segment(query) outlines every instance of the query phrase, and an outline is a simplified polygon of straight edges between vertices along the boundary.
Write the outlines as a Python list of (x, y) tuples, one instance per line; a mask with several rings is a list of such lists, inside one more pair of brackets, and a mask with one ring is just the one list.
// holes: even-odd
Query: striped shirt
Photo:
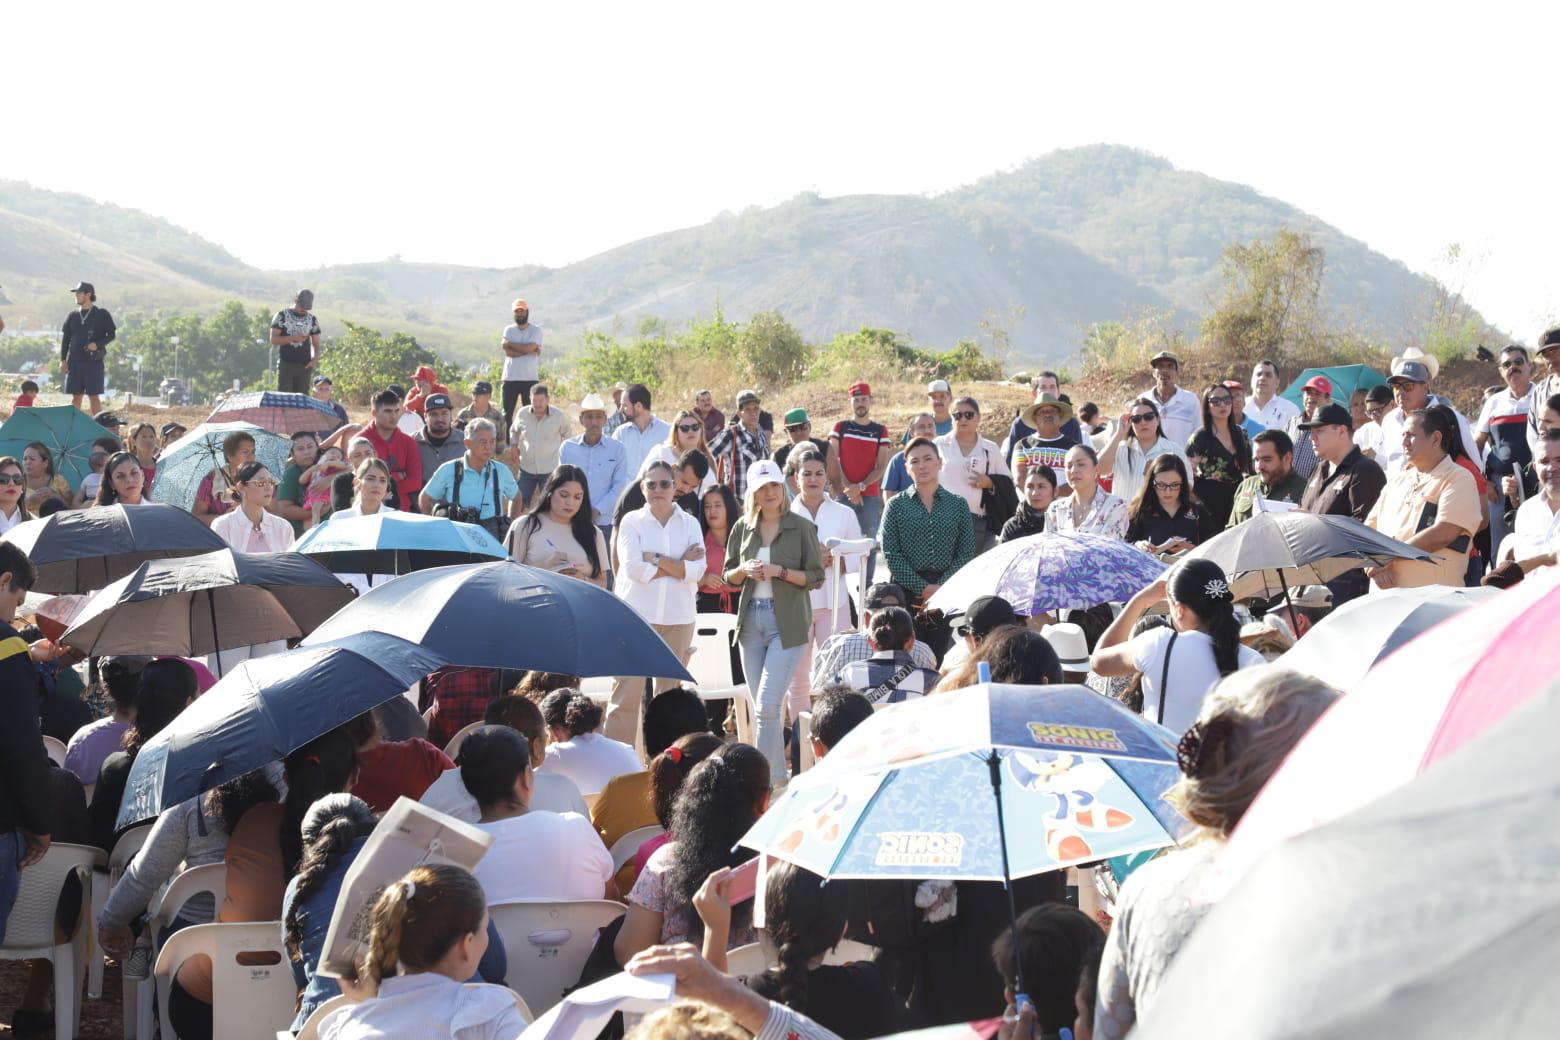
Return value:
[[(829, 441), (836, 449), (841, 471), (847, 484), (861, 483), (873, 470), (881, 447), (891, 445), (886, 426), (875, 422), (860, 423), (846, 419), (836, 423), (829, 435)], [(875, 497), (880, 494), (879, 485), (873, 482), (864, 489), (863, 496)]]
[(935, 670), (918, 666), (912, 653), (901, 650), (875, 652), (870, 658), (845, 665), (837, 680), (866, 695), (886, 686), (905, 668), (910, 668), (884, 696), (872, 698), (874, 704), (897, 703), (926, 696), (934, 688), (940, 677)]
[(708, 442), (709, 453), (724, 470), (724, 478), (721, 482), (732, 488), (739, 503), (743, 501), (747, 485), (747, 472), (752, 463), (767, 458), (769, 454), (769, 440), (761, 428), (753, 433), (740, 423), (721, 430), (719, 434)]
[(919, 597), (929, 584), (942, 584), (974, 556), (976, 547), (971, 515), (964, 499), (938, 486), (930, 511), (921, 504), (916, 488), (912, 487), (894, 496), (886, 503), (880, 530), (880, 544), (894, 580), (911, 596)]
[[(810, 689), (818, 690), (835, 681), (845, 668), (853, 662), (866, 660), (874, 654), (867, 635), (858, 630), (833, 635), (815, 652), (813, 664), (809, 675)], [(918, 666), (928, 669), (936, 669), (936, 657), (927, 643), (917, 640), (910, 652), (912, 658)]]

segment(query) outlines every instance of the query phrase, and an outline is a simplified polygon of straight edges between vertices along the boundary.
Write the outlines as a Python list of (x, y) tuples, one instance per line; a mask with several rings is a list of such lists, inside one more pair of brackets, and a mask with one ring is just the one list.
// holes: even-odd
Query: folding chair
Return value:
[(106, 863), (106, 855), (98, 848), (54, 842), (39, 862), (21, 871), (19, 894), (6, 923), (5, 941), (0, 948), (0, 960), (43, 959), (52, 962), (54, 973), (55, 1030), (57, 1040), (71, 1040), (79, 1032), (83, 982), (87, 961), (90, 925), (78, 918), (70, 935), (61, 942), (56, 935), (56, 906), (68, 877), (77, 875), (82, 886), (81, 913), (90, 913), (94, 869)]

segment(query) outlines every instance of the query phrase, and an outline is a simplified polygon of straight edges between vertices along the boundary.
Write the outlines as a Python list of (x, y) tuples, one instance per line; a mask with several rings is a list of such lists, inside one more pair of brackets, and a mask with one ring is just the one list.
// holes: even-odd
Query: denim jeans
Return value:
[(740, 650), (747, 684), (756, 706), (755, 744), (771, 765), (771, 786), (783, 786), (787, 779), (781, 715), (791, 677), (806, 650), (806, 643), (783, 649), (772, 600), (755, 600), (749, 602), (746, 617), (741, 621)]
[[(875, 496), (863, 496), (862, 502), (859, 506), (852, 502), (845, 496), (839, 496), (838, 501), (852, 510), (857, 518), (862, 536), (878, 539), (883, 507), (883, 499), (881, 495)], [(876, 552), (865, 557), (866, 579), (868, 586), (872, 584), (875, 571)]]
[(528, 512), (531, 500), (539, 489), (545, 484), (550, 474), (532, 474), (522, 469), (517, 472), (517, 481), (520, 499)]
[(4, 940), (6, 922), (17, 898), (20, 880), (18, 863), (24, 847), (20, 833), (13, 830), (0, 836), (0, 943)]

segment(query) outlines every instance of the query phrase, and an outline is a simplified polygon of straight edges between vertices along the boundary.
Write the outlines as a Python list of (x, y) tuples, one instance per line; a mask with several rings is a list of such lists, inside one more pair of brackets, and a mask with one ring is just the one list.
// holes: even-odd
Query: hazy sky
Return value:
[[(723, 210), (776, 203), (797, 193), (939, 192), (1060, 147), (1102, 142), (1129, 144), (1295, 204), (1414, 268), (1459, 282), (1487, 316), (1528, 340), (1559, 310), (1556, 183), (1560, 160), (1553, 47), (1560, 16), (1549, 4), (957, 3), (472, 3), (372, 4), (356, 2), (49, 3), (10, 0), (4, 6), (0, 71), (10, 88), (0, 109), (0, 175), (144, 209), (198, 232), (258, 266), (291, 267), (389, 257), (489, 265), (562, 264), (649, 234), (702, 222)], [(1475, 260), (1449, 273), (1436, 259), (1455, 241)]]

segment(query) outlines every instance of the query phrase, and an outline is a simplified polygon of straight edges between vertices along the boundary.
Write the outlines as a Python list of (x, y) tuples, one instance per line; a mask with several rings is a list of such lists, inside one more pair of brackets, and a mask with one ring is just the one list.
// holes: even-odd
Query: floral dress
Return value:
[(1214, 530), (1223, 530), (1232, 512), (1237, 485), (1250, 473), (1249, 451), (1244, 432), (1237, 428), (1232, 431), (1235, 452), (1228, 451), (1215, 435), (1205, 429), (1198, 430), (1188, 442), (1186, 454), (1196, 458), (1195, 493), (1207, 509), (1210, 524)]

